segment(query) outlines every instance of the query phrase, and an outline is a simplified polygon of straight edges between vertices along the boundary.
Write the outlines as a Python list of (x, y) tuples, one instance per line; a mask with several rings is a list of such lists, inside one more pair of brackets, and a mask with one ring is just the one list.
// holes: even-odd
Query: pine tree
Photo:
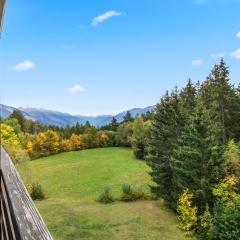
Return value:
[(182, 104), (182, 107), (184, 111), (185, 111), (187, 115), (193, 112), (196, 105), (196, 98), (197, 92), (196, 88), (192, 82), (190, 78), (185, 88), (184, 87), (180, 93), (180, 96)]
[(74, 133), (78, 135), (82, 134), (84, 131), (83, 132), (83, 128), (79, 123), (78, 121), (75, 126), (75, 132)]
[(156, 185), (151, 187), (152, 192), (166, 200), (170, 200), (171, 193), (172, 189), (172, 180), (173, 174), (172, 163), (172, 159), (171, 157), (175, 148), (177, 147), (179, 138), (181, 134), (183, 120), (181, 118), (180, 105), (180, 101), (179, 96), (177, 90), (169, 96), (168, 91), (166, 94), (161, 100), (159, 104), (157, 105), (151, 131), (151, 136), (149, 150), (148, 162), (152, 169), (150, 174), (152, 178)]
[(21, 130), (24, 131), (25, 131), (25, 125), (26, 125), (25, 123), (26, 121), (22, 113), (18, 110), (14, 110), (10, 116), (9, 118), (16, 119), (17, 119), (18, 122), (21, 127)]
[(91, 129), (91, 125), (89, 121), (86, 121), (85, 125), (84, 126), (86, 132), (90, 127)]
[(131, 111), (127, 111), (126, 115), (123, 117), (125, 123), (126, 122), (131, 122), (133, 119), (130, 112)]
[(202, 101), (205, 105), (211, 114), (211, 119), (216, 122), (218, 126), (216, 134), (218, 135), (221, 144), (225, 145), (229, 139), (234, 138), (240, 139), (240, 127), (238, 123), (240, 118), (240, 103), (237, 91), (234, 86), (230, 84), (229, 74), (229, 70), (225, 63), (222, 58), (218, 65), (215, 65), (211, 73), (208, 77), (206, 81), (201, 85), (200, 93)]
[(117, 131), (117, 128), (119, 125), (116, 118), (114, 117), (113, 116), (110, 126), (111, 124), (111, 130), (113, 131)]
[(177, 200), (180, 193), (186, 189), (193, 193), (196, 204), (200, 210), (203, 210), (207, 203), (212, 207), (212, 194), (211, 190), (213, 187), (219, 180), (223, 173), (223, 161), (221, 155), (222, 153), (221, 148), (218, 144), (218, 140), (214, 135), (216, 126), (214, 124), (211, 120), (209, 113), (203, 105), (200, 102), (197, 106), (190, 123), (189, 126), (185, 126), (179, 145), (175, 150), (172, 157), (173, 167), (173, 183), (174, 187), (170, 197), (174, 206), (176, 206)]

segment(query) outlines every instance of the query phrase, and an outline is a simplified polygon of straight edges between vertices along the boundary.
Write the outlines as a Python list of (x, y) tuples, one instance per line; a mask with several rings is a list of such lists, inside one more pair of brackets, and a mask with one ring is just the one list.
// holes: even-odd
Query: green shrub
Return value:
[(231, 204), (227, 204), (227, 205), (220, 201), (218, 202), (214, 208), (213, 225), (209, 233), (209, 239), (214, 240), (239, 240), (240, 232), (240, 196), (239, 196), (235, 198), (235, 199)]
[(197, 229), (197, 237), (198, 239), (205, 240), (209, 239), (209, 233), (213, 225), (213, 217), (211, 213), (210, 212), (208, 204), (207, 203), (204, 213), (200, 216), (199, 217), (199, 223)]
[(45, 195), (41, 185), (38, 183), (33, 183), (28, 189), (29, 192), (32, 199), (35, 200), (43, 200), (45, 197)]
[(121, 201), (125, 201), (127, 202), (131, 201), (135, 201), (135, 198), (133, 190), (131, 185), (127, 183), (124, 183), (122, 186), (122, 194), (120, 198)]
[(114, 202), (114, 199), (111, 192), (111, 187), (107, 185), (105, 187), (104, 185), (103, 191), (98, 198), (97, 201), (101, 203), (108, 204)]
[(139, 187), (135, 189), (130, 184), (126, 183), (125, 182), (122, 186), (122, 194), (120, 198), (120, 201), (124, 201), (127, 202), (132, 201), (143, 200), (148, 199), (148, 197), (144, 192), (141, 187)]
[(22, 149), (19, 145), (15, 146), (12, 144), (7, 143), (3, 143), (3, 145), (5, 149), (9, 155), (14, 164), (16, 164), (24, 162), (30, 160), (29, 156), (26, 151)]
[(135, 200), (147, 200), (151, 199), (151, 196), (148, 196), (143, 190), (141, 186), (136, 188), (135, 188), (133, 192), (135, 197)]

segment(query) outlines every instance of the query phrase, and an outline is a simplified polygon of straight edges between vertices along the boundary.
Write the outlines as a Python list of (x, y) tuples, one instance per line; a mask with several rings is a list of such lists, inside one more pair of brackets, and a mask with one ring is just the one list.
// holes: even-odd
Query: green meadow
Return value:
[(148, 174), (149, 168), (144, 161), (136, 160), (131, 149), (123, 148), (105, 148), (64, 153), (31, 161), (28, 165), (31, 174), (27, 174), (26, 167), (19, 167), (23, 179), (29, 178), (28, 181), (39, 182), (42, 186), (46, 194), (46, 200), (35, 202), (49, 229), (55, 240), (73, 240), (77, 239), (88, 240), (108, 240), (113, 239), (120, 240), (177, 240), (190, 239), (185, 237), (183, 232), (178, 229), (176, 217), (161, 200), (154, 201), (149, 200), (125, 203), (117, 201), (112, 204), (101, 204), (96, 201), (104, 185), (110, 185), (114, 196), (119, 197), (121, 193), (121, 187), (123, 183), (129, 183), (136, 187), (142, 187), (146, 193), (149, 191), (148, 185), (152, 183)]

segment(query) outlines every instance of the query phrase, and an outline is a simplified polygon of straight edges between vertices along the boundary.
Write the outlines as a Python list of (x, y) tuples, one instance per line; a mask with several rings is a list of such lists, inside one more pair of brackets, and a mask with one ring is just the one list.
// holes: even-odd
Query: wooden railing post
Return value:
[(1, 146), (1, 236), (1, 240), (40, 240), (53, 240), (41, 216), (35, 206), (29, 194), (11, 160), (5, 150)]

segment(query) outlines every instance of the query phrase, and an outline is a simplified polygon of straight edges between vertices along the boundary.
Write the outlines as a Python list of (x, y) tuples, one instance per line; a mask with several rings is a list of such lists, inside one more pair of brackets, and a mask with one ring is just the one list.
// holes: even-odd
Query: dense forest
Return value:
[(155, 111), (133, 118), (128, 111), (123, 122), (119, 123), (113, 118), (111, 124), (100, 128), (93, 127), (87, 122), (84, 126), (78, 123), (74, 126), (68, 126), (61, 128), (54, 126), (46, 126), (40, 123), (24, 118), (20, 112), (14, 111), (9, 118), (1, 120), (1, 130), (2, 142), (16, 164), (23, 161), (51, 155), (61, 152), (74, 151), (92, 148), (118, 146), (132, 147), (136, 158), (146, 161), (151, 168), (150, 174), (155, 184), (151, 190), (158, 198), (162, 198), (179, 216), (179, 226), (189, 235), (195, 235), (200, 239), (233, 239), (239, 240), (240, 232), (240, 187), (239, 183), (240, 173), (240, 87), (233, 86), (230, 82), (228, 68), (223, 59), (214, 66), (211, 72), (204, 82), (193, 83), (190, 79), (184, 88), (180, 89), (175, 88), (172, 92), (167, 92), (156, 106)]

